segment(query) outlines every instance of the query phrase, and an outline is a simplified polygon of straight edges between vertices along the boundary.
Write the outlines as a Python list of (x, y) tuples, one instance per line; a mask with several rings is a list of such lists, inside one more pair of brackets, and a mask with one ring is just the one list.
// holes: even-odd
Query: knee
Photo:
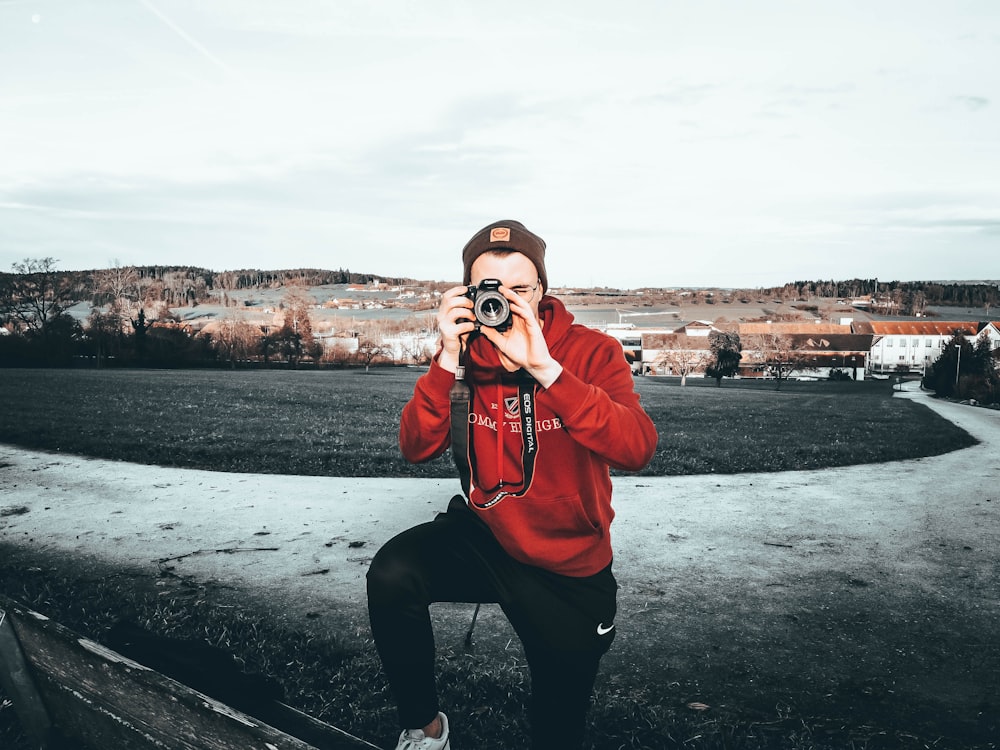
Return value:
[(391, 545), (386, 545), (376, 554), (369, 567), (366, 578), (369, 602), (382, 603), (397, 602), (419, 594), (421, 588), (419, 577), (410, 561), (394, 553)]

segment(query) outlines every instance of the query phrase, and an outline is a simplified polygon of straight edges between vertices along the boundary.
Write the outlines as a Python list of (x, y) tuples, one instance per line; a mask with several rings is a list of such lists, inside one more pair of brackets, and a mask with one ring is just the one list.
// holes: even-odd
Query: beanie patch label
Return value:
[(506, 242), (510, 241), (510, 229), (506, 227), (494, 227), (490, 233), (490, 242)]

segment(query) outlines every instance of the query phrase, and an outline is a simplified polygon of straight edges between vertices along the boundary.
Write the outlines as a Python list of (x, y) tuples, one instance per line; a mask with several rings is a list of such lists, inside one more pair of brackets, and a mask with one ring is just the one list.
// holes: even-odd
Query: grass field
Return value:
[[(330, 476), (449, 477), (455, 473), (448, 455), (422, 465), (406, 464), (397, 447), (398, 419), (420, 371), (403, 368), (378, 370), (290, 371), (0, 370), (0, 441), (28, 448), (158, 465), (223, 471)], [(721, 389), (703, 380), (682, 388), (673, 379), (637, 378), (636, 385), (661, 437), (656, 455), (642, 474), (655, 476), (802, 469), (890, 461), (942, 453), (971, 445), (971, 437), (929, 410), (906, 399), (892, 399), (889, 384), (879, 381), (786, 383), (777, 391), (772, 382), (727, 381)]]
[[(395, 444), (398, 416), (420, 372), (408, 369), (371, 371), (288, 372), (0, 370), (0, 441), (30, 448), (145, 463), (215, 470), (339, 476), (454, 476), (448, 457), (417, 467), (404, 463)], [(266, 605), (233, 598), (233, 592), (218, 588), (140, 579), (128, 571), (87, 569), (25, 550), (0, 550), (0, 590), (96, 639), (123, 610), (158, 634), (207, 640), (243, 658), (250, 669), (279, 678), (291, 703), (370, 739), (392, 737), (395, 719), (373, 647), (359, 626), (354, 638), (341, 641), (319, 625), (310, 633), (256, 610)], [(647, 475), (775, 471), (885, 461), (937, 454), (971, 445), (972, 438), (929, 410), (905, 399), (893, 399), (887, 383), (788, 383), (775, 391), (773, 383), (694, 383), (682, 389), (675, 380), (640, 378), (635, 383), (660, 433), (660, 446)], [(589, 734), (592, 748), (791, 749), (926, 747), (917, 737), (909, 744), (880, 730), (820, 716), (705, 714), (674, 704), (648, 687), (640, 675), (615, 675), (598, 686)], [(468, 747), (501, 748), (524, 736), (527, 675), (515, 652), (464, 656), (455, 644), (438, 651), (443, 704), (480, 706), (462, 721), (465, 737), (477, 740)], [(0, 695), (0, 748), (29, 748), (11, 720), (10, 705)]]

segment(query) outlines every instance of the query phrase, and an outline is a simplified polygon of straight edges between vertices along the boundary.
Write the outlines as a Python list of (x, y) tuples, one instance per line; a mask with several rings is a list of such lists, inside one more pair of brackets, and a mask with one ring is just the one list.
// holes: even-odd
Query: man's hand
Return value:
[(468, 287), (458, 286), (450, 289), (443, 294), (437, 315), (437, 323), (442, 342), (442, 350), (437, 363), (448, 372), (455, 372), (458, 366), (463, 339), (475, 329), (472, 300), (465, 296)]
[(505, 368), (512, 371), (523, 368), (543, 387), (547, 388), (552, 385), (562, 372), (562, 366), (550, 355), (540, 322), (530, 304), (508, 288), (501, 286), (500, 290), (510, 304), (511, 312), (511, 326), (504, 332), (484, 326), (479, 331), (497, 348), (501, 362)]

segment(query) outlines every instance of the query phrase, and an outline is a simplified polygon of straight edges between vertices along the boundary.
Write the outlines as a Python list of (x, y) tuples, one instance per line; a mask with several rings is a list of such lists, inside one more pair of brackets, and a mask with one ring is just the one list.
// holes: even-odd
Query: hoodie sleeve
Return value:
[(539, 396), (561, 420), (567, 433), (580, 444), (605, 460), (612, 467), (629, 471), (639, 471), (650, 461), (655, 452), (658, 437), (655, 425), (643, 409), (634, 387), (633, 376), (617, 342), (603, 336), (588, 348), (590, 352), (575, 368), (572, 363), (562, 362), (564, 369), (558, 380)]
[(435, 359), (431, 363), (429, 371), (417, 380), (412, 398), (404, 407), (400, 422), (399, 443), (402, 454), (410, 463), (420, 463), (439, 457), (449, 446), (451, 441), (450, 428), (450, 389), (455, 380), (454, 375), (440, 367)]

